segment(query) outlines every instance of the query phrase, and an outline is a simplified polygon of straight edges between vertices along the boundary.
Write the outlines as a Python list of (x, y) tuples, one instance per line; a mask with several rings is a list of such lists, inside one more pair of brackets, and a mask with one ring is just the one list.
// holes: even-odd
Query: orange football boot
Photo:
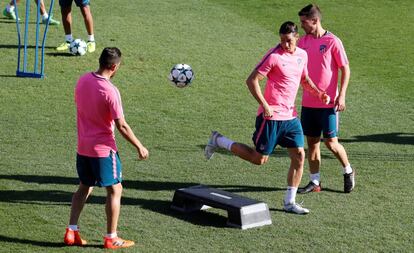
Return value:
[(122, 239), (118, 237), (112, 238), (110, 238), (104, 237), (104, 248), (109, 249), (114, 249), (131, 247), (132, 246), (136, 244), (133, 241), (127, 240)]
[(70, 230), (69, 228), (66, 228), (66, 232), (64, 238), (64, 243), (69, 246), (82, 246), (87, 244), (87, 241), (82, 239), (80, 235), (79, 231)]

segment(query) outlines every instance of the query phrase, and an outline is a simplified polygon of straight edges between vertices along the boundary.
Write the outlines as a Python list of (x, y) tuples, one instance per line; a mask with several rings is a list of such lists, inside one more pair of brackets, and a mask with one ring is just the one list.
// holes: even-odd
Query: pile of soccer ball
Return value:
[(74, 39), (70, 44), (70, 45), (69, 49), (71, 54), (74, 55), (81, 56), (86, 54), (87, 50), (87, 45), (85, 41), (81, 39)]
[(171, 70), (168, 78), (175, 87), (182, 88), (187, 87), (190, 85), (194, 78), (194, 73), (192, 69), (189, 65), (185, 64), (176, 64)]

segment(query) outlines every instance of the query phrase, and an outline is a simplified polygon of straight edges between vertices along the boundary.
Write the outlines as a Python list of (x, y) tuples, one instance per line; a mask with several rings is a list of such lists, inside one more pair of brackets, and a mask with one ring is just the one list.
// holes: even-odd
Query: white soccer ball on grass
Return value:
[(87, 50), (87, 45), (85, 41), (81, 39), (74, 39), (70, 44), (70, 45), (69, 49), (71, 54), (74, 55), (81, 56), (86, 54)]

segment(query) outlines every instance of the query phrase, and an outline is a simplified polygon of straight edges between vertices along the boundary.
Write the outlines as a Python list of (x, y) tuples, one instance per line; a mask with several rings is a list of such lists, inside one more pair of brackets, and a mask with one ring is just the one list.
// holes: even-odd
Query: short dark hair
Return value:
[(111, 68), (113, 64), (118, 64), (121, 60), (121, 52), (118, 48), (114, 47), (107, 47), (105, 48), (104, 48), (99, 59), (100, 68), (106, 69), (110, 69)]
[(309, 4), (303, 8), (298, 12), (298, 16), (304, 16), (309, 19), (312, 18), (319, 17), (317, 18), (322, 19), (322, 14), (320, 8), (315, 4)]
[(290, 21), (285, 21), (280, 27), (279, 32), (280, 36), (282, 34), (287, 34), (292, 33), (297, 34), (298, 32), (298, 28), (294, 22)]

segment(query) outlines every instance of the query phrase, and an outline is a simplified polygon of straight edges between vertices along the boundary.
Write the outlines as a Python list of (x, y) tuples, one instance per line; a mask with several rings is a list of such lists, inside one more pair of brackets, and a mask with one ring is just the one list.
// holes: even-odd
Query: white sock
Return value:
[(68, 228), (73, 231), (78, 231), (79, 229), (78, 225), (68, 225)]
[(350, 164), (347, 165), (347, 166), (343, 168), (343, 173), (345, 174), (349, 174), (353, 172), (352, 168)]
[(230, 151), (231, 151), (231, 147), (234, 142), (234, 141), (231, 140), (224, 136), (223, 136), (216, 138), (217, 145), (222, 148), (224, 148)]
[(94, 40), (94, 35), (92, 34), (93, 35), (88, 35), (88, 41), (92, 42), (96, 40)]
[(43, 20), (47, 20), (49, 17), (48, 13), (46, 11), (42, 16)]
[(104, 237), (109, 238), (116, 238), (117, 236), (117, 232), (114, 233), (106, 234), (106, 236)]
[(66, 34), (65, 37), (65, 41), (69, 42), (73, 41), (73, 37), (72, 34)]
[(9, 4), (7, 4), (6, 8), (7, 12), (13, 12), (15, 7)]
[(311, 174), (310, 175), (310, 179), (315, 185), (319, 185), (320, 183), (320, 173), (318, 172), (319, 173)]
[(295, 203), (295, 201), (297, 190), (299, 188), (295, 187), (288, 186), (287, 189), (284, 201), (285, 204), (291, 204)]

